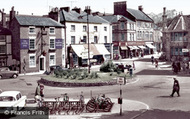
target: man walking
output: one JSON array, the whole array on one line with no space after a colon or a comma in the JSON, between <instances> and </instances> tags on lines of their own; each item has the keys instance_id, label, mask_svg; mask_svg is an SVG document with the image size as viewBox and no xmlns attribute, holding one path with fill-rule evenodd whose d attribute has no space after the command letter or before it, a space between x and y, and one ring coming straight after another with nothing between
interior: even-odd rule
<instances>
[{"instance_id":1,"label":"man walking","mask_svg":"<svg viewBox=\"0 0 190 119\"><path fill-rule=\"evenodd\" d=\"M170 95L172 98L175 92L179 95L177 96L180 97L179 91L180 89L179 83L177 79L176 78L172 78L174 79L173 90L171 95Z\"/></svg>"}]
</instances>

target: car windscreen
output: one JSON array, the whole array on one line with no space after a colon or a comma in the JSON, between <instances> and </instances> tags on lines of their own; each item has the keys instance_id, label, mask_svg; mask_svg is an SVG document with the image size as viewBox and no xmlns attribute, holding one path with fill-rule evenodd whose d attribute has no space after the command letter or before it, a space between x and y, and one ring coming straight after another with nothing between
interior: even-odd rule
<instances>
[{"instance_id":1,"label":"car windscreen","mask_svg":"<svg viewBox=\"0 0 190 119\"><path fill-rule=\"evenodd\" d=\"M4 101L2 102L6 101L6 102L10 101L14 101L15 100L14 97L10 96L1 96L0 98L0 102Z\"/></svg>"}]
</instances>

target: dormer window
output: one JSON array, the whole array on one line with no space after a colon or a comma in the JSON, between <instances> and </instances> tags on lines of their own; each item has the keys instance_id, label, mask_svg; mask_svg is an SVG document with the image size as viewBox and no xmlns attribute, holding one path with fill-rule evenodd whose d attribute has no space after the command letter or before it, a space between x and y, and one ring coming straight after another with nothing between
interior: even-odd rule
<instances>
[{"instance_id":1,"label":"dormer window","mask_svg":"<svg viewBox=\"0 0 190 119\"><path fill-rule=\"evenodd\" d=\"M33 26L29 27L29 34L35 34L36 32L35 33L35 28L36 27Z\"/></svg>"},{"instance_id":2,"label":"dormer window","mask_svg":"<svg viewBox=\"0 0 190 119\"><path fill-rule=\"evenodd\" d=\"M50 27L49 30L50 35L51 34L55 34L55 28L54 27Z\"/></svg>"}]
</instances>

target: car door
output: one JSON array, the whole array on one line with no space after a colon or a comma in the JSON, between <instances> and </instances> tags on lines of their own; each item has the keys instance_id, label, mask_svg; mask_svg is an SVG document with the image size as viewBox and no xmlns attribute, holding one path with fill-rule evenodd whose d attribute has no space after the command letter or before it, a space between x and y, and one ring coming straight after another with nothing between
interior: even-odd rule
<instances>
[{"instance_id":1,"label":"car door","mask_svg":"<svg viewBox=\"0 0 190 119\"><path fill-rule=\"evenodd\" d=\"M5 76L8 78L12 76L12 72L8 69L10 68L6 68L5 71Z\"/></svg>"}]
</instances>

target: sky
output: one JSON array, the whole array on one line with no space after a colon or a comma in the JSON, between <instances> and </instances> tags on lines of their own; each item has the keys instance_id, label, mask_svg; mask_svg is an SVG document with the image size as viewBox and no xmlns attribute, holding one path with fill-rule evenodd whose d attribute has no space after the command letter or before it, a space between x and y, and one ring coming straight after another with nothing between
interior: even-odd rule
<instances>
[{"instance_id":1,"label":"sky","mask_svg":"<svg viewBox=\"0 0 190 119\"><path fill-rule=\"evenodd\" d=\"M169 10L175 9L179 12L183 12L184 15L190 15L190 8L189 10L190 1L188 0L0 0L0 7L1 11L3 8L5 11L5 13L9 13L13 5L16 12L17 10L19 14L24 14L29 15L33 13L35 15L44 15L48 14L48 13L52 7L56 7L60 8L61 7L65 7L70 6L68 7L74 8L75 6L84 10L85 6L90 6L90 7L93 12L98 11L103 13L104 12L109 13L113 13L113 3L119 1L127 1L127 7L130 8L134 9L138 9L138 6L142 5L143 7L143 11L148 14L148 13L152 13L152 12L156 14L164 12L163 11L163 7L166 7L167 10Z\"/></svg>"}]
</instances>

